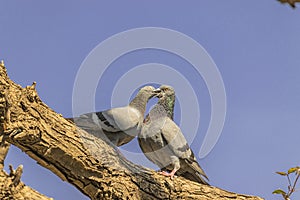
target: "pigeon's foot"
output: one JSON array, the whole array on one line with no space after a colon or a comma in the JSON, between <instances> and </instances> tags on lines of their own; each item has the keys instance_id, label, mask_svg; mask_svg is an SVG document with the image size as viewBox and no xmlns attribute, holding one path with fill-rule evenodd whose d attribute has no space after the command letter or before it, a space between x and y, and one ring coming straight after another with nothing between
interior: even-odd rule
<instances>
[{"instance_id":1,"label":"pigeon's foot","mask_svg":"<svg viewBox=\"0 0 300 200\"><path fill-rule=\"evenodd\" d=\"M170 177L173 181L174 175L175 177L175 172L177 171L173 170L171 173L165 171L157 172L160 174L164 176Z\"/></svg>"}]
</instances>

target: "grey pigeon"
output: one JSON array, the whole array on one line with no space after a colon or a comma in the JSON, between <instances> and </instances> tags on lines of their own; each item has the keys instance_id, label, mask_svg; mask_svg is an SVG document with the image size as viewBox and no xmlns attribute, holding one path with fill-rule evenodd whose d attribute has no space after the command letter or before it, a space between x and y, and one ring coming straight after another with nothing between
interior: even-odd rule
<instances>
[{"instance_id":1,"label":"grey pigeon","mask_svg":"<svg viewBox=\"0 0 300 200\"><path fill-rule=\"evenodd\" d=\"M161 90L155 90L155 88L151 86L146 86L141 88L134 99L127 106L123 107L113 108L105 111L83 114L76 118L68 118L68 120L75 122L76 125L86 131L97 136L101 137L101 133L98 131L102 131L114 145L119 146L123 145L131 141L140 131L143 121L147 103L149 99L156 95Z\"/></svg>"},{"instance_id":2,"label":"grey pigeon","mask_svg":"<svg viewBox=\"0 0 300 200\"><path fill-rule=\"evenodd\" d=\"M152 109L146 117L141 131L138 137L139 144L146 157L155 164L159 166L162 170L161 174L173 178L175 174L182 176L190 180L208 185L207 181L202 177L204 177L208 180L206 175L198 163L184 136L179 128L173 120L173 113L175 101L175 93L173 88L169 86L163 85L160 87L161 91L158 97L159 99L156 105Z\"/></svg>"}]
</instances>

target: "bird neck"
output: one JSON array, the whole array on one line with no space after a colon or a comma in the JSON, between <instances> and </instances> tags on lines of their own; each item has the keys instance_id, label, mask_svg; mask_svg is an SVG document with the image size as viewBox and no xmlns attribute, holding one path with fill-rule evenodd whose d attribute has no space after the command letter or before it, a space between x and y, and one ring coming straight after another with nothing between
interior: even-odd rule
<instances>
[{"instance_id":1,"label":"bird neck","mask_svg":"<svg viewBox=\"0 0 300 200\"><path fill-rule=\"evenodd\" d=\"M175 97L175 95L169 95L171 96L167 96L163 98L159 99L158 104L159 105L163 107L167 115L167 117L168 117L173 120L174 114Z\"/></svg>"},{"instance_id":2,"label":"bird neck","mask_svg":"<svg viewBox=\"0 0 300 200\"><path fill-rule=\"evenodd\" d=\"M138 93L136 97L129 103L129 106L136 108L138 111L144 115L144 114L146 110L146 105L150 97L151 96L144 95L146 94Z\"/></svg>"}]
</instances>

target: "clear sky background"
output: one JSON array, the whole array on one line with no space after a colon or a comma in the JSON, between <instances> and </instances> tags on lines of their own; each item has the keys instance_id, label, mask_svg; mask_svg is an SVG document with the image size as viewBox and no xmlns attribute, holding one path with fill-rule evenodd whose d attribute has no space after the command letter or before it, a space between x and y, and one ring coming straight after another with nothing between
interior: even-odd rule
<instances>
[{"instance_id":1,"label":"clear sky background","mask_svg":"<svg viewBox=\"0 0 300 200\"><path fill-rule=\"evenodd\" d=\"M282 199L270 193L277 188L286 189L287 182L284 178L276 175L274 171L283 171L291 167L299 165L298 153L300 149L299 143L300 117L300 9L293 10L287 5L282 5L275 0L245 1L238 0L220 1L176 1L172 0L156 1L61 1L42 2L29 0L28 1L0 0L0 59L4 59L11 79L23 86L31 85L33 81L37 81L37 89L42 100L57 112L67 117L72 116L72 90L77 71L85 58L93 48L110 36L129 29L148 26L169 28L183 33L194 39L205 48L217 65L224 82L227 98L227 116L222 134L217 144L209 155L199 161L209 177L211 185L235 192L256 195L269 199ZM193 84L200 84L197 96L200 100L201 116L200 127L196 138L192 141L191 146L197 156L210 118L210 101L205 84L201 78L197 77L189 64L177 56L156 50L142 50L124 55L114 62L106 72L104 79L99 82L96 99L96 108L100 111L111 107L110 94L116 81L131 68L140 64L153 62L160 63L176 68ZM70 184L63 182L49 171L41 167L25 154L13 147L6 160L6 169L10 163L16 168L19 164L24 164L23 182L44 194L57 199L87 199ZM126 151L139 152L137 143L133 142L121 148ZM180 105L176 104L175 122L180 122ZM155 167L145 160L134 161L149 167ZM291 199L300 199L299 191Z\"/></svg>"}]
</instances>

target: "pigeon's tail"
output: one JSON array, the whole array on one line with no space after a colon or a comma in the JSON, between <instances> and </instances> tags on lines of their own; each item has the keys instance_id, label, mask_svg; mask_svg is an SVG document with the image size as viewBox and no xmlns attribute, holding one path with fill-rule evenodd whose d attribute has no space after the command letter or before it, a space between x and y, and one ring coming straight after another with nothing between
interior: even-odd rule
<instances>
[{"instance_id":1,"label":"pigeon's tail","mask_svg":"<svg viewBox=\"0 0 300 200\"><path fill-rule=\"evenodd\" d=\"M200 166L196 160L194 156L192 156L188 159L186 159L184 164L187 165L182 167L182 168L186 168L182 174L182 176L190 180L201 183L207 185L209 185L207 181L209 180L203 169Z\"/></svg>"},{"instance_id":2,"label":"pigeon's tail","mask_svg":"<svg viewBox=\"0 0 300 200\"><path fill-rule=\"evenodd\" d=\"M206 179L202 177L202 175L197 172L194 171L193 173L188 171L184 173L181 176L189 180L203 184L208 185L210 184L205 180Z\"/></svg>"}]
</instances>

